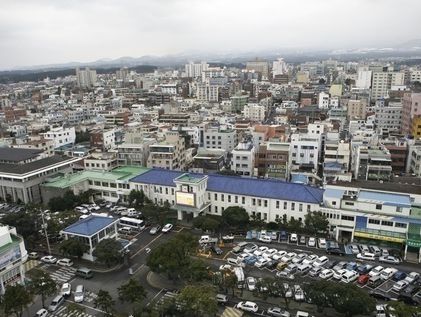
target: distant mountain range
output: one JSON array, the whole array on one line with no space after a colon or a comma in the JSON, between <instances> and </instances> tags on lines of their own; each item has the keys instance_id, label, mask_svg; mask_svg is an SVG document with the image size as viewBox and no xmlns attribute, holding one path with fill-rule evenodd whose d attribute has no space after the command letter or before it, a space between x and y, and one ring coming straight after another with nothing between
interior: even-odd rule
<instances>
[{"instance_id":1,"label":"distant mountain range","mask_svg":"<svg viewBox=\"0 0 421 317\"><path fill-rule=\"evenodd\" d=\"M60 70L81 67L103 68L130 67L141 65L148 65L162 67L177 66L182 65L190 61L199 61L204 60L209 62L229 64L234 63L244 63L248 60L258 57L264 59L273 60L280 56L284 57L287 62L293 63L297 63L305 61L319 60L327 58L336 58L342 60L350 60L370 58L399 57L406 58L417 57L421 57L421 39L414 39L391 47L325 50L297 49L288 48L265 50L261 50L234 52L236 51L215 53L216 52L191 51L178 54L159 56L147 55L139 57L126 56L115 59L104 58L90 62L72 62L57 64L40 65L25 67L21 67L5 71L0 71L0 74L9 73L22 72L27 73L31 71L39 72L40 71Z\"/></svg>"}]
</instances>

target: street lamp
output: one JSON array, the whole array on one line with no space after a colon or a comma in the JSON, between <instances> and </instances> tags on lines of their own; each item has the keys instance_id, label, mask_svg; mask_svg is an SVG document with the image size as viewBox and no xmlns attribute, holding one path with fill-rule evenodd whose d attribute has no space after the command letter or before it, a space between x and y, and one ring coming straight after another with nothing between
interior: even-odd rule
<instances>
[{"instance_id":1,"label":"street lamp","mask_svg":"<svg viewBox=\"0 0 421 317\"><path fill-rule=\"evenodd\" d=\"M50 255L51 255L51 251L48 235L47 230L47 226L48 226L46 222L45 223L44 214L46 212L41 210L42 224L42 228L44 229L44 233L46 238L48 253Z\"/></svg>"}]
</instances>

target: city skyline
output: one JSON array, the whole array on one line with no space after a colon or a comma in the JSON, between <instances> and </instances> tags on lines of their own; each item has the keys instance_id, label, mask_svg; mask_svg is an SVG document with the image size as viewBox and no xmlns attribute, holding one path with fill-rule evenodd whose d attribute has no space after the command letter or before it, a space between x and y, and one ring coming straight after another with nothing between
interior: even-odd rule
<instances>
[{"instance_id":1,"label":"city skyline","mask_svg":"<svg viewBox=\"0 0 421 317\"><path fill-rule=\"evenodd\" d=\"M229 53L275 49L341 49L375 47L395 47L401 43L419 38L417 31L421 28L421 23L415 16L421 9L421 3L409 0L400 1L398 6L412 9L397 15L398 3L392 0L382 1L373 0L367 1L358 0L351 2L328 0L315 2L302 0L291 3L271 1L261 1L257 4L250 1L226 4L219 0L209 3L199 3L191 0L181 1L127 1L118 4L112 1L74 1L70 3L45 1L21 3L3 2L0 17L1 42L0 69L9 69L23 66L72 62L88 62L104 58L118 58L124 56L165 55L180 54L193 51Z\"/></svg>"}]
</instances>

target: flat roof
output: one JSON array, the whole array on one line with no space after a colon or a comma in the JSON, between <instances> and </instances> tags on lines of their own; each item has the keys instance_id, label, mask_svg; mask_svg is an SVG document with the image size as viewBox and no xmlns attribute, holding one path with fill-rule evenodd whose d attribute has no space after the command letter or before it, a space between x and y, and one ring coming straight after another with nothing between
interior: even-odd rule
<instances>
[{"instance_id":1,"label":"flat roof","mask_svg":"<svg viewBox=\"0 0 421 317\"><path fill-rule=\"evenodd\" d=\"M63 188L67 188L71 186L79 183L86 180L114 181L127 181L135 176L140 175L149 170L148 168L137 166L124 166L113 169L112 171L90 171L92 170L83 171L64 176L56 180L52 180L47 182L42 185L48 187Z\"/></svg>"},{"instance_id":2,"label":"flat roof","mask_svg":"<svg viewBox=\"0 0 421 317\"><path fill-rule=\"evenodd\" d=\"M368 201L373 202L371 201L382 203L385 205L401 207L411 207L411 199L409 195L389 193L369 191L365 190L359 190L357 201Z\"/></svg>"},{"instance_id":3,"label":"flat roof","mask_svg":"<svg viewBox=\"0 0 421 317\"><path fill-rule=\"evenodd\" d=\"M18 162L37 157L39 154L43 152L43 150L35 149L18 148L0 147L0 161Z\"/></svg>"},{"instance_id":4,"label":"flat roof","mask_svg":"<svg viewBox=\"0 0 421 317\"><path fill-rule=\"evenodd\" d=\"M118 221L118 219L109 217L96 216L92 215L84 219L80 220L64 229L63 232L66 233L80 235L89 237L93 235L107 227L113 223Z\"/></svg>"}]
</instances>

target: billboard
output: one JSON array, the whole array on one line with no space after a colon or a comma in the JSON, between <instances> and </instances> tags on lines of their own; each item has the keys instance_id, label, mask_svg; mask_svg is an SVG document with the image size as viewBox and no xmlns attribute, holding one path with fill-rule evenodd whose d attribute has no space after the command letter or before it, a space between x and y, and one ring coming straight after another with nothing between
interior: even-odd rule
<instances>
[{"instance_id":1,"label":"billboard","mask_svg":"<svg viewBox=\"0 0 421 317\"><path fill-rule=\"evenodd\" d=\"M21 258L21 254L19 244L18 246L11 248L0 254L0 269L4 268L5 267L11 263Z\"/></svg>"},{"instance_id":2,"label":"billboard","mask_svg":"<svg viewBox=\"0 0 421 317\"><path fill-rule=\"evenodd\" d=\"M176 204L181 205L183 205L191 207L195 207L195 195L194 193L180 192L176 192Z\"/></svg>"}]
</instances>

